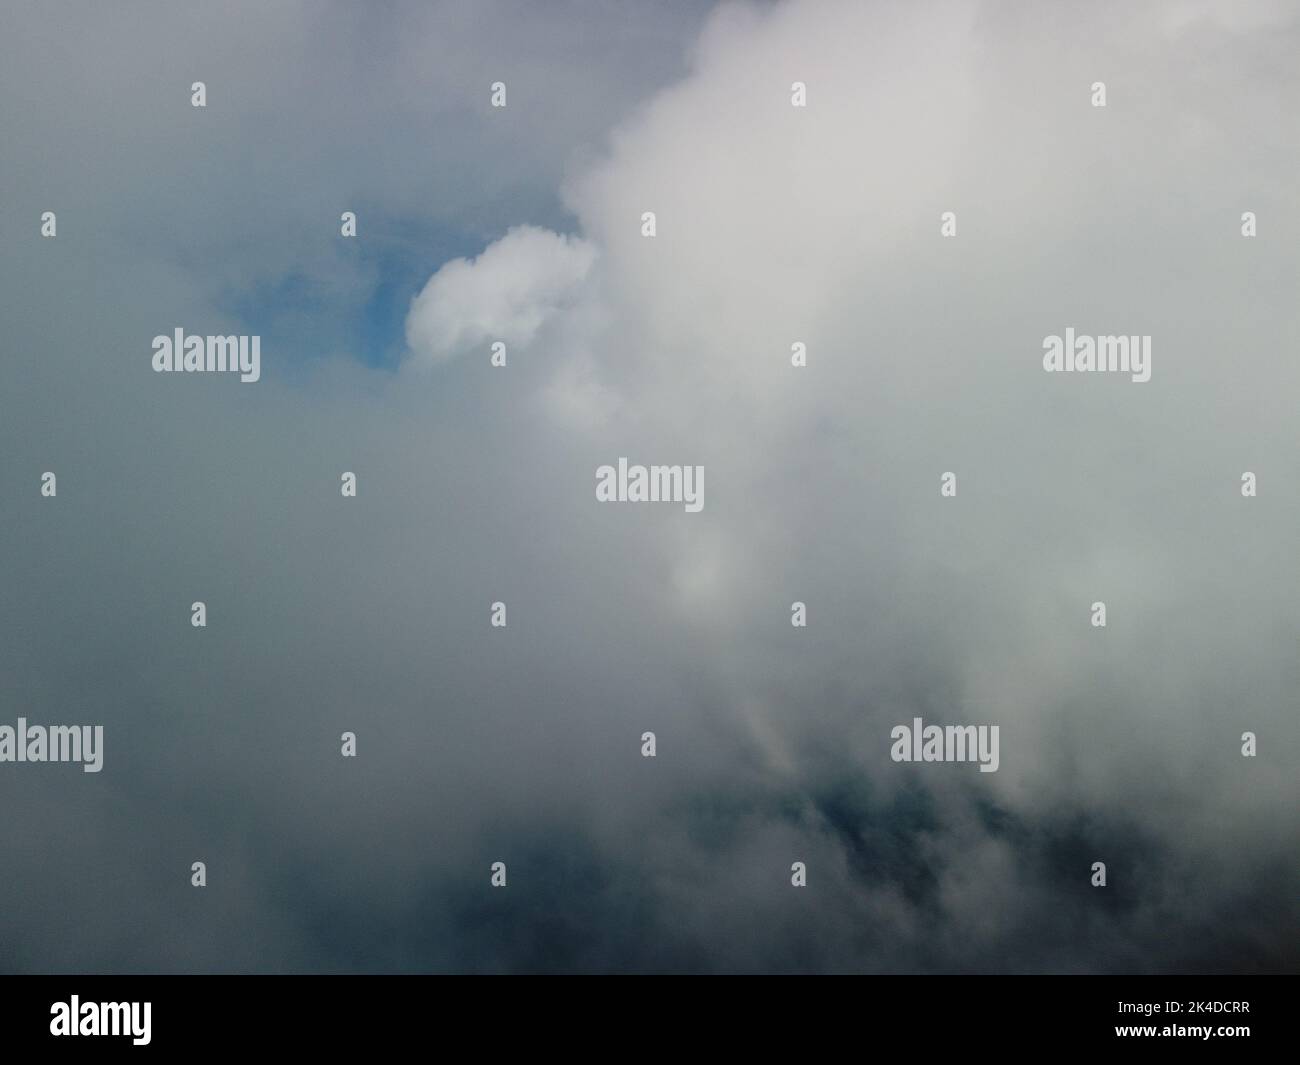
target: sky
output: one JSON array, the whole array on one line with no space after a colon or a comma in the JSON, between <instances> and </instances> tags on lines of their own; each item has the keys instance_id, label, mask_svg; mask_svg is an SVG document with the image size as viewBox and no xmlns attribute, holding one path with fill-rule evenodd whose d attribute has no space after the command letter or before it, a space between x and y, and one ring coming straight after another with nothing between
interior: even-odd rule
<instances>
[{"instance_id":1,"label":"sky","mask_svg":"<svg viewBox=\"0 0 1300 1065\"><path fill-rule=\"evenodd\" d=\"M0 546L0 723L103 724L104 768L0 762L0 970L18 972L1294 972L1300 959L1297 480L1300 13L1287 3L777 3L10 4L0 47ZM261 380L152 372L152 338L174 331L261 336ZM596 468L619 460L705 467L704 509L597 502ZM1066 332L1151 336L1152 378L1043 372L1043 339ZM891 729L914 720L1000 727L1000 768L891 760Z\"/></svg>"}]
</instances>

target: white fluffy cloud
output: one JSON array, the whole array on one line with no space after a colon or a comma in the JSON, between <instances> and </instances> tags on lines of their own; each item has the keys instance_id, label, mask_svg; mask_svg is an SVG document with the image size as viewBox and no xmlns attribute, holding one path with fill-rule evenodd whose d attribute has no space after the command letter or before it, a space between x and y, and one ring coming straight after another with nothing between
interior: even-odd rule
<instances>
[{"instance_id":1,"label":"white fluffy cloud","mask_svg":"<svg viewBox=\"0 0 1300 1065\"><path fill-rule=\"evenodd\" d=\"M583 240L526 225L513 228L472 260L459 258L442 265L412 302L406 325L407 343L418 362L446 362L488 342L500 340L512 346L529 344L548 320L568 302L593 265L596 255L594 246Z\"/></svg>"}]
</instances>

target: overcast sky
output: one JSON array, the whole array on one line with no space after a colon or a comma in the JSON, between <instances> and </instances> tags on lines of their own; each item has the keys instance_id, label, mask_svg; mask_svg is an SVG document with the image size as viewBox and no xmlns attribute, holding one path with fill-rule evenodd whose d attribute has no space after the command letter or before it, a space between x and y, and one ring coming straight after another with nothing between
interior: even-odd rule
<instances>
[{"instance_id":1,"label":"overcast sky","mask_svg":"<svg viewBox=\"0 0 1300 1065\"><path fill-rule=\"evenodd\" d=\"M103 724L104 768L0 763L0 968L21 971L1294 971L1300 959L1298 440L1300 12L1290 3L783 3L10 4L0 46L0 499L0 723ZM261 335L262 380L151 372L152 337L176 330ZM618 460L705 466L705 508L597 503L595 470ZM1000 769L890 761L890 729L913 721L999 725ZM1042 372L1044 336L1151 335L1152 379ZM341 472L358 474L357 499L340 497ZM492 861L508 864L506 889L488 885ZM40 237L41 212L57 212L57 238ZM357 212L357 238L340 237L341 212ZM357 733L357 758L340 757L341 732ZM488 365L495 339L508 343L507 367ZM808 604L808 628L790 626L793 601ZM807 863L808 887L791 887L791 862Z\"/></svg>"}]
</instances>

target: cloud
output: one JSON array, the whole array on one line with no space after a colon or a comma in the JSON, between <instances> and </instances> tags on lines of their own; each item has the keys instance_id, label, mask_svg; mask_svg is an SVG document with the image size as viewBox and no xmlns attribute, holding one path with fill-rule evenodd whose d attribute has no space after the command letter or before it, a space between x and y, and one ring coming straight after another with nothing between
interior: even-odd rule
<instances>
[{"instance_id":1,"label":"cloud","mask_svg":"<svg viewBox=\"0 0 1300 1065\"><path fill-rule=\"evenodd\" d=\"M0 558L0 695L9 717L105 724L105 771L92 776L0 772L1 934L16 968L39 970L1294 970L1298 954L1296 573L1294 472L1296 143L1282 120L1300 97L1294 16L1217 35L1217 8L904 5L820 2L720 6L689 50L700 16L685 4L620 7L577 39L527 6L393 8L370 22L345 7L251 9L215 49L178 14L101 53L93 6L83 35L0 62L20 167L0 258L12 358L0 361L6 552ZM263 380L234 388L149 374L149 339L159 331L260 332L261 310L229 322L217 291L262 276L316 276L324 335L366 300L377 214L420 256L409 359L432 373L389 373L344 357L293 376L319 338L289 334L263 345ZM1152 382L1044 376L1040 340L1065 328L1154 335ZM914 717L1001 724L1001 769L890 763L889 728ZM618 457L707 467L705 511L597 504L593 471ZM166 102L199 65L240 74L202 117ZM481 254L452 260L414 219L448 223ZM499 336L511 345L508 369L484 377L471 352ZM338 241L337 210L368 194L356 244ZM511 108L488 114L485 88L505 64ZM34 235L47 200L64 208L57 242ZM510 863L508 898L486 887L493 860ZM156 82L132 76L155 54L173 57ZM206 895L187 887L194 859L209 862ZM1242 469L1260 473L1259 499L1236 493ZM58 500L37 495L43 469L59 471ZM1087 625L1092 599L1108 601L1108 630ZM193 599L208 601L209 629L188 628ZM358 733L356 763L337 757L342 730ZM1106 893L1086 883L1095 859L1110 864ZM793 859L808 861L809 889L788 886ZM493 600L509 603L508 629L487 626ZM1259 212L1260 238L1238 235L1244 209ZM809 629L789 627L793 599L809 604ZM1238 736L1257 731L1261 756L1241 759ZM340 471L358 473L357 499L338 496ZM1087 106L1096 79L1108 80L1108 109ZM808 82L809 108L790 107L791 81ZM942 210L958 212L958 237L939 237ZM658 733L658 758L638 756L644 729ZM944 470L958 472L958 497L939 497ZM658 237L640 237L642 211L657 211ZM794 340L808 344L808 367L789 366Z\"/></svg>"},{"instance_id":2,"label":"cloud","mask_svg":"<svg viewBox=\"0 0 1300 1065\"><path fill-rule=\"evenodd\" d=\"M1207 315L1285 267L1276 249L1241 239L1238 211L1259 203L1283 233L1297 224L1279 161L1296 157L1282 124L1259 131L1239 117L1300 97L1298 77L1276 65L1278 34L1295 39L1296 18L1238 25L1232 52L1212 52L1191 76L1182 50L1224 11L1213 6L1170 21L1148 11L1063 25L1033 9L790 3L768 11L726 6L707 26L690 73L619 126L604 157L568 178L565 201L601 254L578 298L555 319L553 338L577 332L583 343L540 343L531 356L550 375L540 393L563 434L596 462L624 453L706 465L713 494L702 520L686 526L611 517L626 557L659 576L654 616L690 631L720 693L713 710L743 737L770 786L818 789L822 773L859 772L885 794L911 786L909 777L879 757L891 722L926 719L1000 723L1009 754L1000 772L977 785L929 773L939 838L929 872L963 888L946 892L948 918L973 934L982 918L974 901L1012 861L1007 838L972 812L990 803L1016 832L1049 835L1082 816L1105 823L1118 854L1140 833L1166 860L1142 866L1147 900L1194 855L1207 879L1233 863L1271 865L1298 827L1271 812L1295 804L1296 784L1278 769L1298 751L1291 719L1296 671L1270 633L1297 631L1297 611L1274 588L1297 512L1288 489L1248 512L1236 490L1241 470L1276 465L1293 447L1294 368L1281 355L1297 338L1275 284L1243 314ZM1155 335L1154 383L1052 379L1041 373L1041 339L1067 327ZM1278 762L1257 771L1238 752L1240 732L1261 727L1276 738ZM781 628L794 598L810 601L816 617L806 642ZM1225 808L1255 831L1228 841L1211 828ZM1086 831L1070 862L1107 850L1107 834ZM1091 631L1086 609L1097 598L1111 603L1110 629ZM950 507L938 495L939 474L953 469L964 487ZM1112 105L1093 110L1088 89L1104 74ZM807 111L789 106L790 81L808 81ZM809 367L792 370L789 345L808 342ZM958 238L939 237L940 213L959 215ZM659 236L642 238L636 221L655 209ZM747 820L747 836L783 832L784 826ZM1251 351L1248 369L1223 358L1233 348ZM1165 156L1151 148L1151 128L1165 129ZM834 736L843 754L814 765ZM1198 601L1220 619L1207 628Z\"/></svg>"},{"instance_id":3,"label":"cloud","mask_svg":"<svg viewBox=\"0 0 1300 1065\"><path fill-rule=\"evenodd\" d=\"M604 455L641 451L710 468L710 512L658 557L679 623L711 622L703 639L747 691L768 717L756 734L851 730L858 710L810 726L769 688L839 684L851 705L877 703L881 678L918 687L897 706L866 711L885 720L932 701L935 713L998 721L1025 745L989 786L998 801L1028 813L1047 797L1119 808L1141 799L1149 821L1183 832L1192 805L1234 801L1241 815L1291 801L1295 788L1269 772L1243 790L1244 765L1232 740L1253 721L1296 749L1288 718L1294 674L1268 632L1297 629L1297 612L1272 590L1297 508L1285 487L1263 508L1244 512L1236 489L1241 470L1276 465L1293 447L1294 366L1280 354L1296 342L1296 325L1272 283L1247 314L1207 315L1285 266L1276 250L1241 238L1238 211L1259 203L1283 233L1297 223L1277 162L1297 155L1283 125L1254 130L1239 115L1300 97L1300 79L1270 62L1298 21L1241 28L1232 53L1211 52L1199 72L1221 89L1204 95L1179 58L1194 22L1172 30L1149 12L1083 22L1089 49L1029 5L1010 9L783 4L768 12L724 7L706 30L691 73L620 126L603 161L569 180L566 200L602 254L586 292L600 295L609 325L579 356L620 416L586 437ZM1041 338L1087 321L1094 330L1154 334L1153 383L1052 379L1040 371ZM819 604L818 651L755 639L754 617L774 618L795 597ZM904 681L886 653L887 631L912 632L921 676ZM1100 641L1080 621L1093 599L1109 599L1123 620ZM1227 670L1251 703L1231 713L1204 694ZM1237 620L1206 628L1188 606L1201 595ZM1088 106L1102 53L1113 100L1105 111ZM857 671L836 653L862 631L873 643ZM945 510L936 485L947 469L970 486ZM658 211L659 236L642 239L634 222L647 208ZM708 581L683 585L667 578L708 560ZM940 213L951 208L961 220L957 238L939 237ZM1149 129L1163 122L1170 157L1153 155ZM807 370L789 367L789 344L808 342ZM788 86L807 80L809 108L790 107ZM1223 358L1232 346L1252 352L1248 368ZM1176 784L1179 798L1164 802L1155 779ZM726 565L716 564L714 543L728 544ZM562 376L570 354L551 350Z\"/></svg>"},{"instance_id":4,"label":"cloud","mask_svg":"<svg viewBox=\"0 0 1300 1065\"><path fill-rule=\"evenodd\" d=\"M544 325L560 311L589 272L596 257L594 246L584 241L527 225L512 228L473 260L459 258L442 265L413 300L406 322L407 343L419 362L445 362L499 339L509 346L530 344Z\"/></svg>"}]
</instances>

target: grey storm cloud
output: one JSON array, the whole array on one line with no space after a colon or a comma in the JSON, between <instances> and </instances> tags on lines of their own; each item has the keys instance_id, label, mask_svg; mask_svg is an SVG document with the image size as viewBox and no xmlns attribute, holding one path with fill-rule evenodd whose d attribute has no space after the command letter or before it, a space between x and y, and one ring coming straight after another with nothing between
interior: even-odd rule
<instances>
[{"instance_id":1,"label":"grey storm cloud","mask_svg":"<svg viewBox=\"0 0 1300 1065\"><path fill-rule=\"evenodd\" d=\"M526 4L137 6L134 19L90 5L18 5L0 48L4 357L0 362L0 721L104 724L104 769L0 765L0 966L17 971L1280 971L1300 957L1296 348L1298 20L1290 5L785 4ZM172 331L257 334L287 278L308 310L263 355L258 384L150 372L150 338ZM389 330L409 345L395 365L376 366L344 329L366 313L383 271L336 234L346 208L366 239L429 247ZM706 467L704 510L597 504L593 471L620 458ZM891 762L890 728L913 719L1000 725L1000 769ZM1152 379L1042 373L1042 340L1066 330L1153 336ZM509 367L489 369L487 344L509 337ZM487 86L506 80L510 106L492 114ZM487 887L495 860L510 865L506 891ZM43 210L58 211L58 238L39 238ZM209 107L189 107L191 81L207 81ZM339 758L341 731L357 732L359 757ZM358 473L358 498L339 497L340 472ZM39 497L42 471L58 472L58 498ZM1240 498L1243 470L1258 473L1259 498ZM508 603L508 628L488 627L494 600ZM1108 603L1107 629L1088 625L1093 600ZM210 886L190 888L189 863L202 859ZM789 626L792 601L808 603L808 628ZM193 600L207 602L208 628L189 627ZM793 860L807 862L809 887L789 886ZM1243 210L1257 212L1259 237L1240 237ZM956 212L958 236L939 237L940 212ZM1240 757L1244 730L1258 733L1259 757ZM791 82L807 83L808 107L790 107ZM655 760L638 755L643 730L658 736ZM1087 882L1096 860L1108 862L1104 891ZM937 491L946 470L960 478L955 500Z\"/></svg>"}]
</instances>

